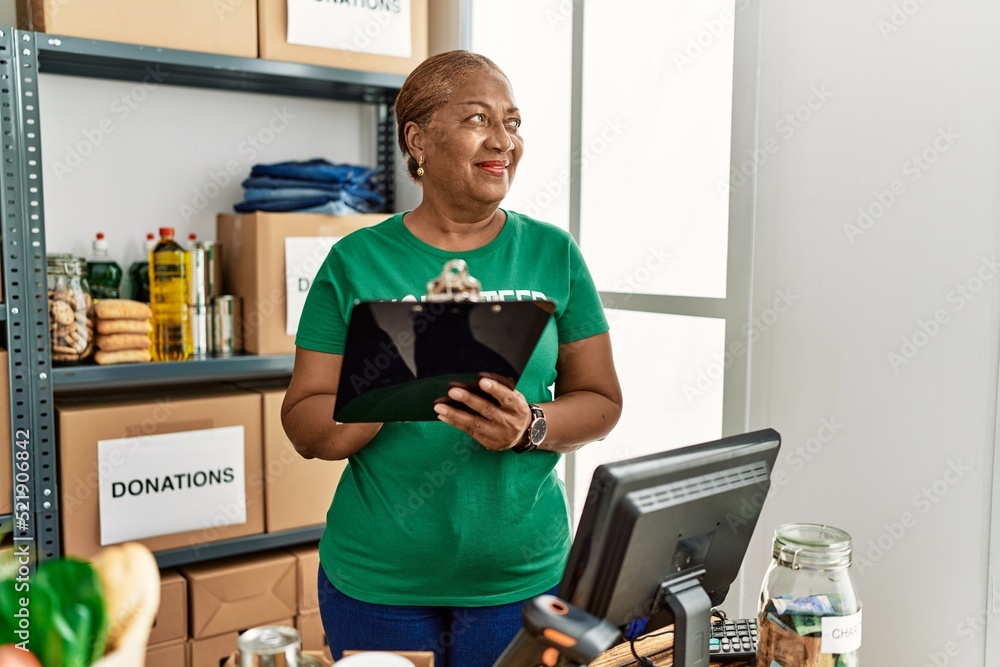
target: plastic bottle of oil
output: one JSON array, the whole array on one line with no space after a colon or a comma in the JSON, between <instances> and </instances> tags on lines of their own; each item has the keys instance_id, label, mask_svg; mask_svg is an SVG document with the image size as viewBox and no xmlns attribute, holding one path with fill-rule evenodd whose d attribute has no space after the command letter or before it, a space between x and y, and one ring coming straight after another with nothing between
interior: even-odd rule
<instances>
[{"instance_id":1,"label":"plastic bottle of oil","mask_svg":"<svg viewBox=\"0 0 1000 667\"><path fill-rule=\"evenodd\" d=\"M150 253L149 266L151 308L153 312L153 348L152 355L154 361L182 361L189 357L191 344L188 339L187 276L186 252L174 239L175 230L171 227L160 227L159 232L161 238Z\"/></svg>"}]
</instances>

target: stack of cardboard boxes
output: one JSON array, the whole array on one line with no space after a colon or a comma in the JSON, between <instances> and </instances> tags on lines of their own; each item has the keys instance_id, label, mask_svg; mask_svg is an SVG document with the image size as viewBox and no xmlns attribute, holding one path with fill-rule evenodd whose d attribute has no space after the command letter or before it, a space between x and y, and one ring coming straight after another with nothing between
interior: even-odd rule
<instances>
[{"instance_id":1,"label":"stack of cardboard boxes","mask_svg":"<svg viewBox=\"0 0 1000 667\"><path fill-rule=\"evenodd\" d=\"M297 62L340 68L399 74L407 74L428 55L428 0L411 0L410 11L411 49L409 57L382 55L362 52L371 32L378 32L388 12L371 10L371 17L358 27L361 31L351 48L328 48L290 44L287 39L287 0L176 0L172 3L153 0L89 0L85 2L67 2L63 0L17 0L18 27L52 34L246 57Z\"/></svg>"}]
</instances>

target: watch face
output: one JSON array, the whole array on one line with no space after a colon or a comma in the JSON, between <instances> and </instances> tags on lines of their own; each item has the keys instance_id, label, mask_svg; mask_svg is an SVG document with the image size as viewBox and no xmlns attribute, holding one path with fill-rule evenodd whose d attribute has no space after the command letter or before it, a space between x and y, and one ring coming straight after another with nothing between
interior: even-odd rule
<instances>
[{"instance_id":1,"label":"watch face","mask_svg":"<svg viewBox=\"0 0 1000 667\"><path fill-rule=\"evenodd\" d=\"M529 439L531 443L537 446L541 444L546 434L547 426L545 418L537 418L531 423Z\"/></svg>"}]
</instances>

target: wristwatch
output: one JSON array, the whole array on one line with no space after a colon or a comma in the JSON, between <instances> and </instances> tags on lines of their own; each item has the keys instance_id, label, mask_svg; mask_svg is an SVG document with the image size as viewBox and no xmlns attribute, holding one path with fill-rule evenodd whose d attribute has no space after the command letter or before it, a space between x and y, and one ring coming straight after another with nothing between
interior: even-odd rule
<instances>
[{"instance_id":1,"label":"wristwatch","mask_svg":"<svg viewBox=\"0 0 1000 667\"><path fill-rule=\"evenodd\" d=\"M529 403L532 419L520 443L512 448L514 452L519 454L532 451L536 449L541 445L545 438L547 430L547 423L542 409L537 405Z\"/></svg>"}]
</instances>

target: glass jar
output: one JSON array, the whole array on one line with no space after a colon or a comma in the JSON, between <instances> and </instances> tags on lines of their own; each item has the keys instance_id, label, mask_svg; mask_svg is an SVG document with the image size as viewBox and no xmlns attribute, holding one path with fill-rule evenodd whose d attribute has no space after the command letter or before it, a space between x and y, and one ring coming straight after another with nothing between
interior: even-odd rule
<instances>
[{"instance_id":1,"label":"glass jar","mask_svg":"<svg viewBox=\"0 0 1000 667\"><path fill-rule=\"evenodd\" d=\"M51 352L53 365L71 365L87 359L93 351L94 325L89 315L92 301L86 278L86 259L66 254L47 255L47 273Z\"/></svg>"},{"instance_id":2,"label":"glass jar","mask_svg":"<svg viewBox=\"0 0 1000 667\"><path fill-rule=\"evenodd\" d=\"M852 559L851 536L844 531L830 526L807 523L790 523L778 527L775 532L771 563L764 577L758 609L758 637L757 667L857 667L861 639L861 606L849 572Z\"/></svg>"}]
</instances>

